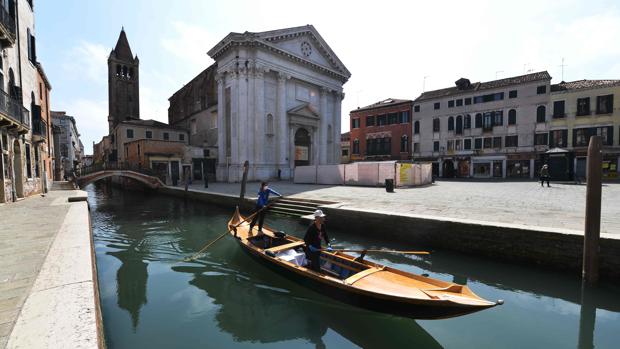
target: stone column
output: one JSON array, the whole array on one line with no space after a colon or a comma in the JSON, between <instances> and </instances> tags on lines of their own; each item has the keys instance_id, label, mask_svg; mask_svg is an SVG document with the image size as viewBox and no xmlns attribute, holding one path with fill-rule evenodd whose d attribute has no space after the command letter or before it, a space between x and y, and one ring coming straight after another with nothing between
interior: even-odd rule
<instances>
[{"instance_id":1,"label":"stone column","mask_svg":"<svg viewBox=\"0 0 620 349\"><path fill-rule=\"evenodd\" d=\"M245 161L249 160L248 155L248 148L254 145L249 143L248 132L248 105L251 97L248 92L248 87L249 71L247 67L240 68L240 73L237 80L238 82L238 98L236 104L238 107L238 117L236 125L239 131L238 137L236 141L239 150L238 154L239 157L237 162L234 162L241 166Z\"/></svg>"},{"instance_id":2,"label":"stone column","mask_svg":"<svg viewBox=\"0 0 620 349\"><path fill-rule=\"evenodd\" d=\"M290 125L289 128L289 142L290 146L289 155L290 153L289 160L289 168L294 170L295 166L295 131L296 125Z\"/></svg>"},{"instance_id":3,"label":"stone column","mask_svg":"<svg viewBox=\"0 0 620 349\"><path fill-rule=\"evenodd\" d=\"M286 91L286 81L291 77L283 73L278 73L277 84L277 124L278 129L276 137L277 143L277 160L278 166L282 171L282 178L288 178L289 168L286 159L288 154L287 129Z\"/></svg>"},{"instance_id":4,"label":"stone column","mask_svg":"<svg viewBox=\"0 0 620 349\"><path fill-rule=\"evenodd\" d=\"M319 138L318 142L319 148L319 160L316 164L320 164L322 165L327 163L327 133L329 120L327 110L327 97L329 90L323 86L320 90L320 108L319 131Z\"/></svg>"},{"instance_id":5,"label":"stone column","mask_svg":"<svg viewBox=\"0 0 620 349\"><path fill-rule=\"evenodd\" d=\"M262 147L254 147L254 162L261 165L264 164L265 140L265 125L266 119L264 89L264 67L256 65L255 78L254 82L255 98L255 111L254 116L255 120L254 124L255 126L255 130L251 130L255 133L255 138L262 142Z\"/></svg>"},{"instance_id":6,"label":"stone column","mask_svg":"<svg viewBox=\"0 0 620 349\"><path fill-rule=\"evenodd\" d=\"M340 154L341 156L340 147L341 125L341 102L344 97L344 93L339 91L335 91L334 96L334 109L333 122L332 129L334 133L333 138L333 147L332 151L334 155L332 159L334 164L340 164Z\"/></svg>"},{"instance_id":7,"label":"stone column","mask_svg":"<svg viewBox=\"0 0 620 349\"><path fill-rule=\"evenodd\" d=\"M320 140L318 139L319 135L319 133L318 128L313 126L312 128L311 126L311 144L312 142L311 149L312 153L308 155L312 160L310 164L311 165L319 165L320 151Z\"/></svg>"},{"instance_id":8,"label":"stone column","mask_svg":"<svg viewBox=\"0 0 620 349\"><path fill-rule=\"evenodd\" d=\"M247 158L245 159L249 162L248 177L249 180L256 180L256 164L255 153L257 148L264 148L264 138L257 132L255 122L256 124L255 75L255 62L251 60L246 70L247 98L245 120L246 139L244 143Z\"/></svg>"},{"instance_id":9,"label":"stone column","mask_svg":"<svg viewBox=\"0 0 620 349\"><path fill-rule=\"evenodd\" d=\"M530 167L529 169L530 173L530 178L532 178L532 180L535 176L535 167L534 169L535 163L535 159L530 159Z\"/></svg>"},{"instance_id":10,"label":"stone column","mask_svg":"<svg viewBox=\"0 0 620 349\"><path fill-rule=\"evenodd\" d=\"M230 142L231 146L230 158L228 172L228 182L234 182L240 179L240 174L241 164L239 158L239 139L240 135L239 124L239 73L237 70L233 70L227 73L231 77L230 96L230 107L231 119L230 124L231 130L230 134L231 140Z\"/></svg>"},{"instance_id":11,"label":"stone column","mask_svg":"<svg viewBox=\"0 0 620 349\"><path fill-rule=\"evenodd\" d=\"M218 102L217 111L217 135L218 157L218 169L217 180L224 180L223 174L226 166L226 129L225 116L224 93L224 76L220 74L216 75L217 85L217 98Z\"/></svg>"}]
</instances>

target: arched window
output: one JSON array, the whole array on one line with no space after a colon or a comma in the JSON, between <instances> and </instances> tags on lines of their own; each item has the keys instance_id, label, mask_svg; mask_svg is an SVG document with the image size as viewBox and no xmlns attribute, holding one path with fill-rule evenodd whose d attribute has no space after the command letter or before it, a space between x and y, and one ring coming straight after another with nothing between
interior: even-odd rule
<instances>
[{"instance_id":1,"label":"arched window","mask_svg":"<svg viewBox=\"0 0 620 349\"><path fill-rule=\"evenodd\" d=\"M355 139L353 142L353 148L352 153L355 154L360 154L359 145L359 139Z\"/></svg>"},{"instance_id":2,"label":"arched window","mask_svg":"<svg viewBox=\"0 0 620 349\"><path fill-rule=\"evenodd\" d=\"M116 66L116 73L117 77L120 77L122 73L122 69L120 65L118 63Z\"/></svg>"},{"instance_id":3,"label":"arched window","mask_svg":"<svg viewBox=\"0 0 620 349\"><path fill-rule=\"evenodd\" d=\"M133 72L134 72L132 67L130 67L129 70L128 78L130 79L133 78Z\"/></svg>"},{"instance_id":4,"label":"arched window","mask_svg":"<svg viewBox=\"0 0 620 349\"><path fill-rule=\"evenodd\" d=\"M546 120L546 115L545 117L546 111L546 107L543 105L542 105L537 108L537 122L540 123L544 123Z\"/></svg>"},{"instance_id":5,"label":"arched window","mask_svg":"<svg viewBox=\"0 0 620 349\"><path fill-rule=\"evenodd\" d=\"M472 115L468 114L464 117L464 129L471 129L471 116Z\"/></svg>"},{"instance_id":6,"label":"arched window","mask_svg":"<svg viewBox=\"0 0 620 349\"><path fill-rule=\"evenodd\" d=\"M462 134L463 132L463 118L460 114L456 119L456 128L455 133L458 134Z\"/></svg>"},{"instance_id":7,"label":"arched window","mask_svg":"<svg viewBox=\"0 0 620 349\"><path fill-rule=\"evenodd\" d=\"M9 68L9 79L8 92L10 96L11 97L16 98L17 94L16 90L14 73L12 68Z\"/></svg>"},{"instance_id":8,"label":"arched window","mask_svg":"<svg viewBox=\"0 0 620 349\"><path fill-rule=\"evenodd\" d=\"M270 136L274 134L274 124L273 115L271 114L267 114L265 128L265 134Z\"/></svg>"},{"instance_id":9,"label":"arched window","mask_svg":"<svg viewBox=\"0 0 620 349\"><path fill-rule=\"evenodd\" d=\"M511 125L515 125L516 123L516 110L514 109L510 109L508 115L508 124Z\"/></svg>"},{"instance_id":10,"label":"arched window","mask_svg":"<svg viewBox=\"0 0 620 349\"><path fill-rule=\"evenodd\" d=\"M482 128L482 115L481 113L477 113L475 116L475 128Z\"/></svg>"},{"instance_id":11,"label":"arched window","mask_svg":"<svg viewBox=\"0 0 620 349\"><path fill-rule=\"evenodd\" d=\"M36 121L34 117L35 115L35 108L36 104L35 95L33 91L31 91L31 100L30 111L31 121ZM40 125L33 125L33 123L30 124L36 127ZM40 130L40 129L38 130L42 132L45 130Z\"/></svg>"},{"instance_id":12,"label":"arched window","mask_svg":"<svg viewBox=\"0 0 620 349\"><path fill-rule=\"evenodd\" d=\"M407 135L403 135L401 138L400 148L400 152L409 152L409 148L408 143L409 145L408 137Z\"/></svg>"},{"instance_id":13,"label":"arched window","mask_svg":"<svg viewBox=\"0 0 620 349\"><path fill-rule=\"evenodd\" d=\"M420 132L420 123L419 121L415 121L414 124L414 134L419 134Z\"/></svg>"},{"instance_id":14,"label":"arched window","mask_svg":"<svg viewBox=\"0 0 620 349\"><path fill-rule=\"evenodd\" d=\"M440 132L440 120L439 118L435 118L434 120L433 118L433 131L436 132Z\"/></svg>"},{"instance_id":15,"label":"arched window","mask_svg":"<svg viewBox=\"0 0 620 349\"><path fill-rule=\"evenodd\" d=\"M0 57L0 89L3 91L5 91L5 86L4 81L5 83L4 77L3 60L1 56Z\"/></svg>"},{"instance_id":16,"label":"arched window","mask_svg":"<svg viewBox=\"0 0 620 349\"><path fill-rule=\"evenodd\" d=\"M123 66L122 69L122 76L125 78L127 78L128 72L127 66Z\"/></svg>"},{"instance_id":17,"label":"arched window","mask_svg":"<svg viewBox=\"0 0 620 349\"><path fill-rule=\"evenodd\" d=\"M448 120L448 131L453 131L454 129L454 117L450 116Z\"/></svg>"}]
</instances>

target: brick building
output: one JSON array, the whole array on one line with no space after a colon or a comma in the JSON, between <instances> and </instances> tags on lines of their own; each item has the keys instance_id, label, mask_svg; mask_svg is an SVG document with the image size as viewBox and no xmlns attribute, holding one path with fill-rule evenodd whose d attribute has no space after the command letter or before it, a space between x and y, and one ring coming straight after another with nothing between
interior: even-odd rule
<instances>
[{"instance_id":1,"label":"brick building","mask_svg":"<svg viewBox=\"0 0 620 349\"><path fill-rule=\"evenodd\" d=\"M140 139L131 141L125 143L125 157L127 162L131 164L136 164L140 167L146 167L151 168L164 183L171 184L175 180L183 179L181 172L185 150L185 142L181 141L168 141L152 139Z\"/></svg>"},{"instance_id":2,"label":"brick building","mask_svg":"<svg viewBox=\"0 0 620 349\"><path fill-rule=\"evenodd\" d=\"M389 98L371 105L351 111L350 116L351 123L350 140L350 161L371 160L411 160L411 150L410 146L412 133L411 118L413 101Z\"/></svg>"}]
</instances>

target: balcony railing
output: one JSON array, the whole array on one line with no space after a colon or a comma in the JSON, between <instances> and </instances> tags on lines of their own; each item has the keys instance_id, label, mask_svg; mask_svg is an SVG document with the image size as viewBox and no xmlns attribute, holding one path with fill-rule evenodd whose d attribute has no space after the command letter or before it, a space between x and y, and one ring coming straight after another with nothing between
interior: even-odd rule
<instances>
[{"instance_id":1,"label":"balcony railing","mask_svg":"<svg viewBox=\"0 0 620 349\"><path fill-rule=\"evenodd\" d=\"M47 123L45 120L38 118L40 119L35 119L33 120L32 131L33 135L42 137L43 139L47 139Z\"/></svg>"},{"instance_id":2,"label":"balcony railing","mask_svg":"<svg viewBox=\"0 0 620 349\"><path fill-rule=\"evenodd\" d=\"M0 113L5 114L8 118L21 125L28 129L30 128L30 114L28 110L17 100L11 97L6 93L0 89Z\"/></svg>"},{"instance_id":3,"label":"balcony railing","mask_svg":"<svg viewBox=\"0 0 620 349\"><path fill-rule=\"evenodd\" d=\"M15 41L16 25L15 17L10 14L8 9L4 5L0 5L0 26L3 32L4 36L0 41L3 39L9 41L10 45L14 44Z\"/></svg>"}]
</instances>

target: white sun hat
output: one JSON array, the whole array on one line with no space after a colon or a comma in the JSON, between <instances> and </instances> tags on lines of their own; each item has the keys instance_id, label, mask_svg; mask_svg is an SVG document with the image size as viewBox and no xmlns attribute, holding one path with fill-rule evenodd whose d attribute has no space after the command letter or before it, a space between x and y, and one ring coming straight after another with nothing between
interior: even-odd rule
<instances>
[{"instance_id":1,"label":"white sun hat","mask_svg":"<svg viewBox=\"0 0 620 349\"><path fill-rule=\"evenodd\" d=\"M322 210L318 209L314 212L314 217L317 218L324 217L326 216L323 212Z\"/></svg>"}]
</instances>

